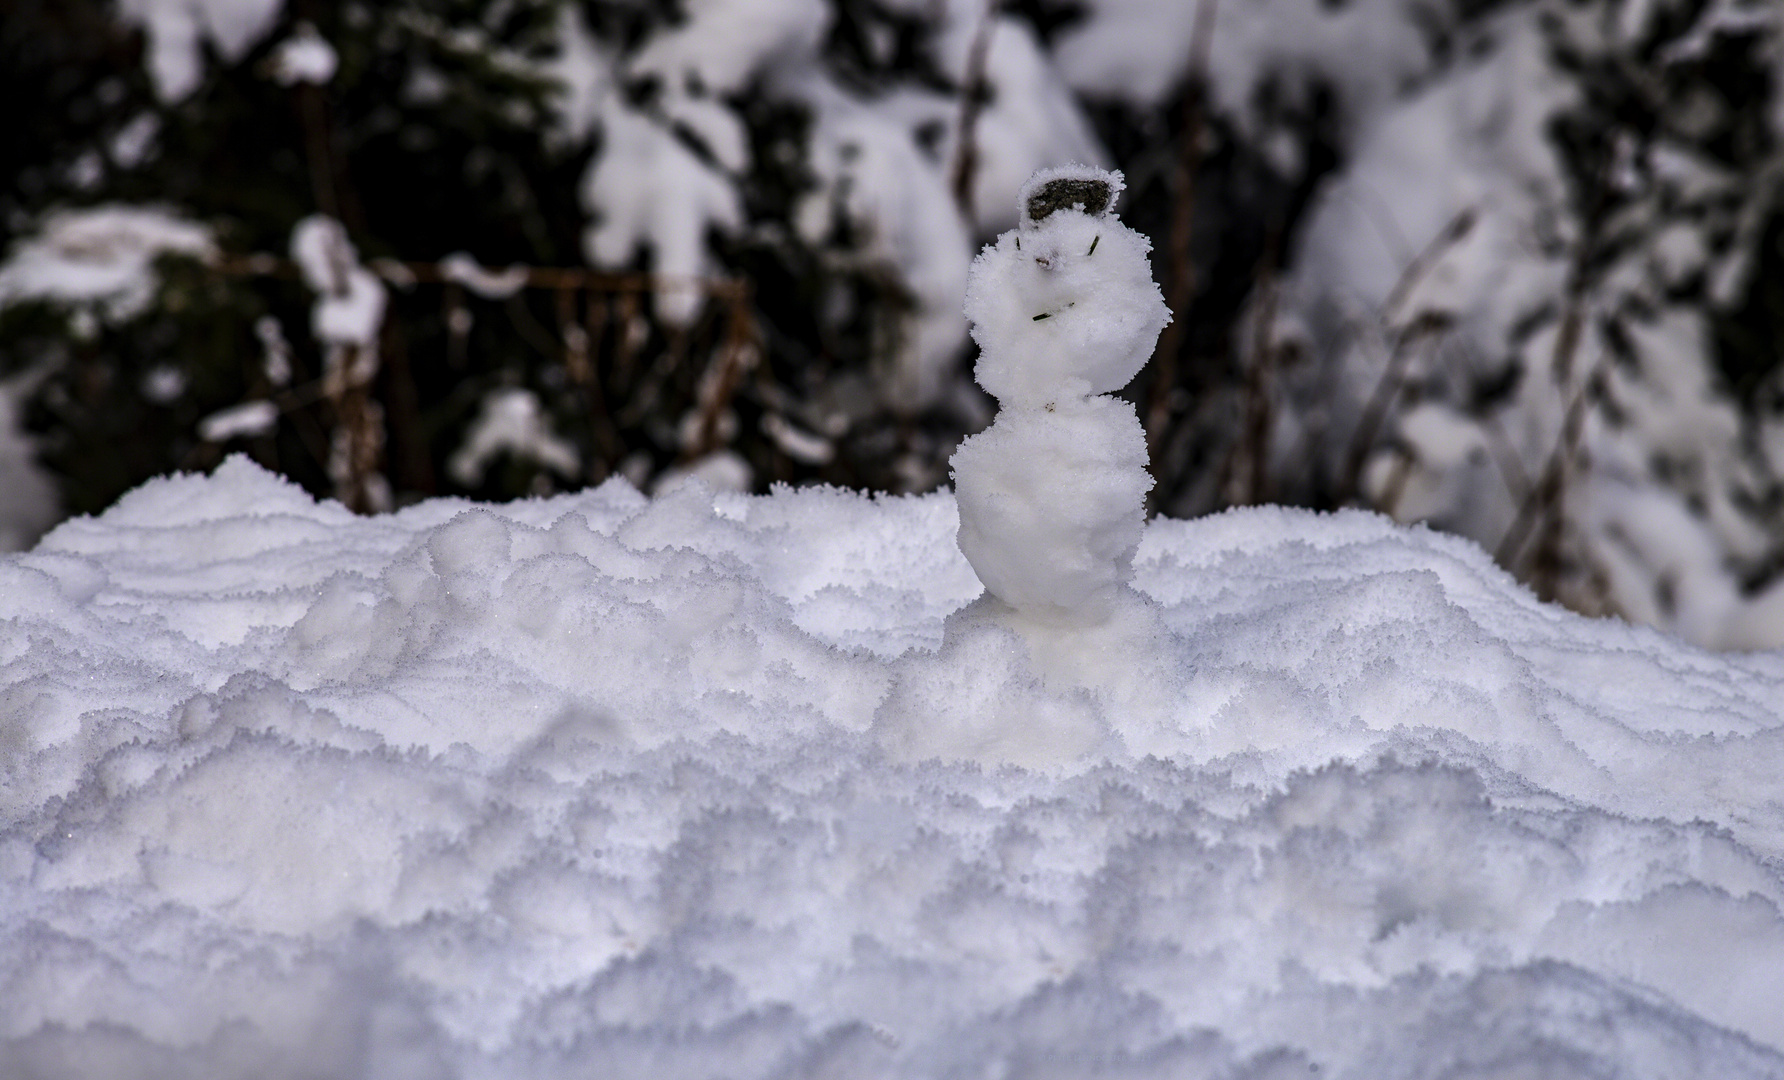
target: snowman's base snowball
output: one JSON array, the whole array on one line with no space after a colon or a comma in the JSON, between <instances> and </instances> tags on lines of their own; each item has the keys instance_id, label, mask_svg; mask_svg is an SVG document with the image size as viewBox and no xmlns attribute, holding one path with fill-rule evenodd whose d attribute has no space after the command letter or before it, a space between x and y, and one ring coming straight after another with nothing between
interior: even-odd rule
<instances>
[{"instance_id":1,"label":"snowman's base snowball","mask_svg":"<svg viewBox=\"0 0 1784 1080\"><path fill-rule=\"evenodd\" d=\"M1145 435L1132 405L1119 398L1078 396L1035 409L1002 409L990 428L963 441L951 460L960 518L958 545L989 592L1034 620L1087 627L1107 619L1117 595L1131 576L1131 562L1144 528L1144 498L1153 481L1148 473Z\"/></svg>"},{"instance_id":2,"label":"snowman's base snowball","mask_svg":"<svg viewBox=\"0 0 1784 1080\"><path fill-rule=\"evenodd\" d=\"M1124 585L1110 603L1108 617L1096 626L1063 625L1030 617L988 593L947 618L942 649L928 657L906 657L897 681L875 718L874 731L889 755L899 760L945 759L1008 763L1035 769L1067 769L1132 754L1115 721L1139 734L1166 719L1179 665L1156 604Z\"/></svg>"}]
</instances>

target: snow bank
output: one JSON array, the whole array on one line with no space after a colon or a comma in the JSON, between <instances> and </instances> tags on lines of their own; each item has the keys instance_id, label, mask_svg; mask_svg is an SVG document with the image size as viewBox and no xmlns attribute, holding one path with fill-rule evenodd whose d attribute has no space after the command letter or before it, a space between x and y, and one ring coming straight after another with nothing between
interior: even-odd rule
<instances>
[{"instance_id":1,"label":"snow bank","mask_svg":"<svg viewBox=\"0 0 1784 1080\"><path fill-rule=\"evenodd\" d=\"M0 563L0 1067L5 1076L692 1076L987 1075L1431 1077L1486 1074L1755 1077L1784 1075L1784 802L1784 656L1717 656L1536 603L1467 542L1369 517L1260 509L1147 527L1134 578L1164 623L1130 711L1083 693L1053 694L988 635L954 666L938 662L944 620L975 595L949 495L875 499L824 489L719 497L694 484L649 502L619 481L576 495L495 507L437 499L385 517L356 518L235 457L213 475L160 479ZM899 739L969 695L985 701L983 740L937 738L941 758L908 761ZM1025 724L1072 716L1099 737L1024 769Z\"/></svg>"}]
</instances>

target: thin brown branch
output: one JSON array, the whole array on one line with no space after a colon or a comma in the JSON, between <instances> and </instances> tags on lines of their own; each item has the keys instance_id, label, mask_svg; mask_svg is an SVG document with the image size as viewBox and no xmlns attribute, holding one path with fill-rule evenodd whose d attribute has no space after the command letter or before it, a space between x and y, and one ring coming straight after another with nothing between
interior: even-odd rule
<instances>
[{"instance_id":1,"label":"thin brown branch","mask_svg":"<svg viewBox=\"0 0 1784 1080\"><path fill-rule=\"evenodd\" d=\"M1256 298L1252 316L1253 340L1245 391L1245 424L1228 457L1223 485L1225 501L1231 505L1255 505L1268 500L1270 444L1273 421L1272 399L1276 365L1280 350L1274 339L1278 294L1275 254L1281 233L1275 233L1268 244L1257 273Z\"/></svg>"},{"instance_id":2,"label":"thin brown branch","mask_svg":"<svg viewBox=\"0 0 1784 1080\"><path fill-rule=\"evenodd\" d=\"M1447 331L1450 326L1449 317L1435 312L1423 315L1398 336L1382 373L1360 417L1347 452L1339 492L1339 503L1347 503L1359 492L1363 468L1389 413L1406 385L1405 372L1418 345Z\"/></svg>"},{"instance_id":3,"label":"thin brown branch","mask_svg":"<svg viewBox=\"0 0 1784 1080\"><path fill-rule=\"evenodd\" d=\"M970 47L960 89L960 111L956 134L954 156L950 170L950 188L965 220L971 222L975 214L973 183L978 163L976 128L978 118L989 98L989 88L986 74L990 44L1001 4L1000 0L987 0Z\"/></svg>"},{"instance_id":4,"label":"thin brown branch","mask_svg":"<svg viewBox=\"0 0 1784 1080\"><path fill-rule=\"evenodd\" d=\"M1449 249L1467 236L1477 222L1477 213L1474 207L1466 207L1455 215L1407 265L1384 301L1381 309L1383 319L1391 323L1399 309L1413 290L1430 272Z\"/></svg>"},{"instance_id":5,"label":"thin brown branch","mask_svg":"<svg viewBox=\"0 0 1784 1080\"><path fill-rule=\"evenodd\" d=\"M573 287L594 292L646 294L691 290L716 298L728 299L748 292L748 285L743 279L604 272L574 267L516 266L515 271L524 270L523 288L554 290ZM220 254L212 257L209 264L214 270L231 276L297 278L301 276L296 264L288 258L260 253L249 255ZM455 285L461 280L439 263L377 260L370 267L395 284L421 283Z\"/></svg>"},{"instance_id":6,"label":"thin brown branch","mask_svg":"<svg viewBox=\"0 0 1784 1080\"><path fill-rule=\"evenodd\" d=\"M694 442L685 451L689 461L704 456L717 449L721 441L722 419L732 400L744 375L756 361L755 331L746 298L739 297L729 305L724 338L715 361L716 366L702 379L697 396L698 417Z\"/></svg>"},{"instance_id":7,"label":"thin brown branch","mask_svg":"<svg viewBox=\"0 0 1784 1080\"><path fill-rule=\"evenodd\" d=\"M1543 550L1548 553L1549 561L1554 561L1561 538L1556 532L1560 525L1560 511L1567 481L1577 459L1589 408L1602 394L1610 358L1608 350L1600 354L1592 372L1570 399L1560 434L1535 485L1528 491L1514 520L1494 552L1495 561L1515 573L1531 534L1542 524ZM1571 350L1577 346L1578 332L1568 337L1567 365L1571 363ZM1557 366L1564 364L1562 358L1556 357Z\"/></svg>"},{"instance_id":8,"label":"thin brown branch","mask_svg":"<svg viewBox=\"0 0 1784 1080\"><path fill-rule=\"evenodd\" d=\"M1568 402L1561 433L1537 481L1527 493L1514 520L1495 549L1495 561L1515 574L1533 531L1542 539L1536 558L1540 571L1532 582L1540 596L1554 594L1565 525L1562 515L1566 486L1578 455L1588 409L1602 392L1611 356L1602 350L1591 374L1583 380ZM1568 271L1565 305L1551 358L1551 369L1557 384L1564 392L1572 381L1574 361L1584 330L1592 260L1597 252L1612 193L1612 180L1608 163L1598 174L1585 211L1582 234L1572 254Z\"/></svg>"},{"instance_id":9,"label":"thin brown branch","mask_svg":"<svg viewBox=\"0 0 1784 1080\"><path fill-rule=\"evenodd\" d=\"M1202 165L1206 123L1204 95L1218 0L1199 0L1192 36L1178 138L1178 152L1172 176L1173 215L1168 254L1170 289L1167 298L1173 320L1164 330L1154 351L1152 384L1146 419L1149 454L1155 456L1164 442L1172 411L1172 392L1178 384L1179 359L1187 333L1189 310L1198 289L1191 251L1194 231L1194 209L1197 181Z\"/></svg>"},{"instance_id":10,"label":"thin brown branch","mask_svg":"<svg viewBox=\"0 0 1784 1080\"><path fill-rule=\"evenodd\" d=\"M312 194L317 210L339 220L341 201L337 195L328 121L321 87L308 82L301 82L294 88L304 136L305 154Z\"/></svg>"}]
</instances>

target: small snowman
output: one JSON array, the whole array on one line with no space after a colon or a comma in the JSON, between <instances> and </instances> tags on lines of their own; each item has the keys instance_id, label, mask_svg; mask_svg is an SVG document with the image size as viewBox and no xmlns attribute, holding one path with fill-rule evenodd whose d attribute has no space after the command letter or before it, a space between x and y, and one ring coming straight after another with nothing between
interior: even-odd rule
<instances>
[{"instance_id":1,"label":"small snowman","mask_svg":"<svg viewBox=\"0 0 1784 1080\"><path fill-rule=\"evenodd\" d=\"M1131 403L1113 396L1140 371L1171 315L1151 275L1148 238L1124 226L1112 212L1124 182L1121 173L1074 165L1039 171L1019 193L1020 224L983 250L969 270L965 306L980 353L975 378L1001 404L992 426L962 442L951 461L959 511L958 545L1009 622L1053 631L1104 626L1131 600L1132 561L1144 529L1144 497L1151 487L1144 431Z\"/></svg>"},{"instance_id":2,"label":"small snowman","mask_svg":"<svg viewBox=\"0 0 1784 1080\"><path fill-rule=\"evenodd\" d=\"M983 251L969 269L965 311L981 351L975 377L1001 404L992 426L962 442L951 461L959 513L958 543L987 592L946 619L940 650L903 656L874 722L876 738L898 760L969 759L1047 770L1168 745L1178 723L1174 696L1185 664L1154 604L1128 585L1144 524L1144 497L1152 485L1143 430L1132 404L1113 396L1142 368L1171 315L1150 275L1149 240L1124 226L1112 212L1123 182L1120 174L1077 165L1038 172L1020 193L1021 223Z\"/></svg>"}]
</instances>

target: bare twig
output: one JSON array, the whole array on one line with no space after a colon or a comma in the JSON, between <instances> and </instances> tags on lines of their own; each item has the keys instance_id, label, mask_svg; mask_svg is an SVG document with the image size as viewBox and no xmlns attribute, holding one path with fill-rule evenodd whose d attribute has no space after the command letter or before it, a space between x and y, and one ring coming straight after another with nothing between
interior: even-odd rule
<instances>
[{"instance_id":1,"label":"bare twig","mask_svg":"<svg viewBox=\"0 0 1784 1080\"><path fill-rule=\"evenodd\" d=\"M1477 210L1473 207L1465 207L1450 219L1431 240L1407 265L1384 301L1381 309L1383 319L1391 324L1399 310L1413 290L1423 281L1446 253L1469 234L1477 221Z\"/></svg>"},{"instance_id":2,"label":"bare twig","mask_svg":"<svg viewBox=\"0 0 1784 1080\"><path fill-rule=\"evenodd\" d=\"M325 102L322 96L322 88L306 81L298 84L294 89L305 140L305 156L310 179L311 193L318 209L330 217L340 219L340 200L337 196Z\"/></svg>"},{"instance_id":3,"label":"bare twig","mask_svg":"<svg viewBox=\"0 0 1784 1080\"><path fill-rule=\"evenodd\" d=\"M734 298L728 309L724 342L718 352L714 365L701 381L697 400L698 416L693 444L686 448L686 457L691 460L705 455L718 448L721 441L722 419L745 373L754 365L758 355L755 330L750 316L747 295Z\"/></svg>"},{"instance_id":4,"label":"bare twig","mask_svg":"<svg viewBox=\"0 0 1784 1080\"><path fill-rule=\"evenodd\" d=\"M950 171L950 187L965 220L970 222L974 216L973 182L978 162L976 123L989 95L986 71L991 41L1002 0L987 0L968 54L960 90L960 110L955 142L955 152Z\"/></svg>"},{"instance_id":5,"label":"bare twig","mask_svg":"<svg viewBox=\"0 0 1784 1080\"><path fill-rule=\"evenodd\" d=\"M1171 420L1172 391L1178 383L1179 356L1187 333L1188 312L1195 298L1197 283L1191 252L1193 236L1196 183L1202 164L1205 122L1204 95L1218 0L1198 0L1196 21L1193 29L1178 139L1178 153L1172 175L1173 214L1169 248L1170 290L1167 300L1174 318L1162 333L1154 353L1152 386L1146 419L1149 455L1157 455Z\"/></svg>"},{"instance_id":6,"label":"bare twig","mask_svg":"<svg viewBox=\"0 0 1784 1080\"><path fill-rule=\"evenodd\" d=\"M710 375L697 387L697 445L709 449L717 446L722 426L719 421L759 351L752 313L753 295L747 280L723 278L687 278L642 274L614 274L580 268L518 266L505 272L523 288L554 293L558 333L554 335L516 294L502 297L514 328L532 347L563 363L570 382L584 399L592 436L605 467L591 470L591 478L621 459L626 448L620 427L638 420L663 390L662 383L683 369L688 334L669 334L669 347L640 381L635 379L644 296L687 289L723 304L725 327ZM324 376L302 386L266 396L281 414L303 414L308 407L326 400L333 415L333 430L321 441L306 439L312 453L326 465L342 502L362 511L388 505L388 485L382 475L384 409L371 390L378 369L374 350L335 348L325 357ZM374 260L370 269L405 289L422 282L442 286L442 316L447 325L449 362L463 367L470 323L470 292L461 284L462 272L438 263ZM287 258L257 253L249 256L218 255L209 262L214 271L233 277L301 278L297 265ZM595 355L615 322L606 380ZM625 405L617 417L609 406L608 385ZM577 294L587 296L586 314L578 319ZM609 319L609 303L618 305Z\"/></svg>"},{"instance_id":7,"label":"bare twig","mask_svg":"<svg viewBox=\"0 0 1784 1080\"><path fill-rule=\"evenodd\" d=\"M1267 501L1271 432L1273 420L1272 397L1276 362L1280 351L1273 338L1278 297L1275 254L1280 234L1276 233L1268 244L1257 274L1256 299L1253 315L1252 361L1247 372L1245 396L1245 425L1228 458L1224 488L1224 500L1231 505L1254 505Z\"/></svg>"},{"instance_id":8,"label":"bare twig","mask_svg":"<svg viewBox=\"0 0 1784 1080\"><path fill-rule=\"evenodd\" d=\"M1450 329L1451 317L1443 312L1420 312L1410 323L1395 330L1400 311L1419 284L1425 280L1447 252L1469 234L1477 220L1476 208L1466 207L1454 215L1407 264L1382 304L1380 318L1394 343L1383 370L1353 432L1338 483L1337 500L1340 504L1351 502L1360 490L1363 469L1389 414L1406 384L1405 373L1417 345Z\"/></svg>"},{"instance_id":9,"label":"bare twig","mask_svg":"<svg viewBox=\"0 0 1784 1080\"><path fill-rule=\"evenodd\" d=\"M1575 468L1589 407L1602 395L1611 355L1602 349L1592 371L1569 399L1559 437L1536 483L1527 492L1514 519L1495 550L1495 561L1516 574L1533 531L1541 540L1534 559L1536 570L1531 582L1540 595L1555 596L1565 532L1564 506L1566 486ZM1574 360L1584 331L1591 264L1600 243L1604 220L1612 198L1613 182L1609 163L1598 171L1583 218L1584 228L1570 260L1563 313L1551 358L1551 367L1556 383L1563 393L1572 382Z\"/></svg>"},{"instance_id":10,"label":"bare twig","mask_svg":"<svg viewBox=\"0 0 1784 1080\"><path fill-rule=\"evenodd\" d=\"M1562 523L1560 512L1567 481L1577 459L1589 408L1602 395L1610 357L1608 350L1600 355L1592 373L1580 386L1569 401L1561 432L1535 485L1527 492L1516 517L1495 549L1494 560L1515 572L1531 534L1541 522L1539 561L1556 562L1561 538L1557 532ZM1571 362L1571 349L1578 343L1576 335L1565 335L1570 352L1566 361L1558 356L1555 361L1559 367Z\"/></svg>"},{"instance_id":11,"label":"bare twig","mask_svg":"<svg viewBox=\"0 0 1784 1080\"><path fill-rule=\"evenodd\" d=\"M1437 313L1428 313L1419 317L1398 336L1379 380L1359 419L1346 455L1338 502L1349 502L1360 489L1361 475L1369 454L1390 411L1406 384L1405 372L1418 345L1447 331L1450 325L1449 316Z\"/></svg>"},{"instance_id":12,"label":"bare twig","mask_svg":"<svg viewBox=\"0 0 1784 1080\"><path fill-rule=\"evenodd\" d=\"M697 291L714 298L729 298L749 290L746 282L740 279L594 271L577 267L518 266L512 269L524 275L522 287L549 290L565 288L635 296L685 290ZM229 276L299 278L298 266L287 258L261 253L246 256L226 254L213 256L209 264L214 269ZM460 280L439 263L375 259L368 267L396 283L451 284Z\"/></svg>"}]
</instances>

